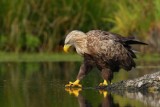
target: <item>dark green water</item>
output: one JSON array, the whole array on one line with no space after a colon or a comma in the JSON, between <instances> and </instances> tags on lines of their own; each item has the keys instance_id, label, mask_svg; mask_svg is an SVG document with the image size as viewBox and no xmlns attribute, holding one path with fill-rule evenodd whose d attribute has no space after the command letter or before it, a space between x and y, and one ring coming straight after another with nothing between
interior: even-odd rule
<instances>
[{"instance_id":1,"label":"dark green water","mask_svg":"<svg viewBox=\"0 0 160 107\"><path fill-rule=\"evenodd\" d=\"M127 92L123 95L119 95L110 93L105 91L103 92L99 90L93 88L98 85L103 80L100 76L98 71L95 69L88 75L83 79L82 83L85 89L80 91L78 96L72 93L77 90L71 90L65 91L64 85L70 81L74 81L79 69L80 63L78 62L58 62L54 63L48 62L42 62L38 63L0 63L0 107L154 107L159 106L160 98L160 93L131 93ZM132 70L133 71L127 72L122 70L118 73L115 73L113 82L122 80L135 78L141 76L145 74L152 73L160 70L160 62L142 62L137 64L137 68Z\"/></svg>"}]
</instances>

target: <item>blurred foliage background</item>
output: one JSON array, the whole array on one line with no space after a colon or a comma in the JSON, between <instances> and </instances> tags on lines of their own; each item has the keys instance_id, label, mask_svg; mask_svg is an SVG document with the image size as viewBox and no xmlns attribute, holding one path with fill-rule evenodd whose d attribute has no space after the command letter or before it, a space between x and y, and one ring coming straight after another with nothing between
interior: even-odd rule
<instances>
[{"instance_id":1,"label":"blurred foliage background","mask_svg":"<svg viewBox=\"0 0 160 107\"><path fill-rule=\"evenodd\" d=\"M149 52L160 52L160 0L125 0L118 1L116 0L63 0L0 0L0 51L7 52L13 52L17 53L26 52L30 53L37 52L47 53L60 52L62 49L63 41L67 33L72 30L76 29L81 30L85 32L92 29L100 29L117 33L126 36L132 35L137 37L139 39L144 41L148 43L150 48L146 50L142 48L140 49Z\"/></svg>"}]
</instances>

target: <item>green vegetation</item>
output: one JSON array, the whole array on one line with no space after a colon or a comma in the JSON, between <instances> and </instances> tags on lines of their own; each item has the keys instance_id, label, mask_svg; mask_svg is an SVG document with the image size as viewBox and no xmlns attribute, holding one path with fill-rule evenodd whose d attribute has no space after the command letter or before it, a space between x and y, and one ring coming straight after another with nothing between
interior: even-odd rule
<instances>
[{"instance_id":1,"label":"green vegetation","mask_svg":"<svg viewBox=\"0 0 160 107\"><path fill-rule=\"evenodd\" d=\"M121 34L125 36L133 35L143 40L148 42L152 47L146 51L160 51L159 47L160 43L159 44L160 39L158 37L160 33L160 1L158 0L145 1L133 0L132 1L124 0L117 2L117 0L99 0L97 3L97 0L83 0L79 1L71 0L25 0L0 0L0 24L1 22L0 31L0 51L11 52L16 53L27 52L31 53L38 52L46 53L59 52L62 48L63 40L66 34L70 31L74 29L78 29L85 32L91 29L100 29L110 31Z\"/></svg>"},{"instance_id":2,"label":"green vegetation","mask_svg":"<svg viewBox=\"0 0 160 107\"><path fill-rule=\"evenodd\" d=\"M148 62L155 61L160 61L160 57L159 53L155 53L153 54L148 54L142 55L138 55L138 59L136 60L143 61L150 61Z\"/></svg>"},{"instance_id":3,"label":"green vegetation","mask_svg":"<svg viewBox=\"0 0 160 107\"><path fill-rule=\"evenodd\" d=\"M82 59L79 55L75 54L61 54L57 53L53 54L49 54L39 53L41 54L35 53L30 54L28 53L16 53L18 54L12 53L0 53L0 62L46 62L44 61L49 62L55 62L59 61L57 62L66 61L81 61Z\"/></svg>"}]
</instances>

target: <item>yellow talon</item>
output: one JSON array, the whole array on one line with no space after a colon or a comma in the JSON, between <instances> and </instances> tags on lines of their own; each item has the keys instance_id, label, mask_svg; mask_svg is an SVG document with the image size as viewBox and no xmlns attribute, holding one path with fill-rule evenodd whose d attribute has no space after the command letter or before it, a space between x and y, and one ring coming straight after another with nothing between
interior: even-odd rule
<instances>
[{"instance_id":1,"label":"yellow talon","mask_svg":"<svg viewBox=\"0 0 160 107\"><path fill-rule=\"evenodd\" d=\"M99 86L107 86L108 84L108 83L105 79L104 82L99 84Z\"/></svg>"},{"instance_id":2,"label":"yellow talon","mask_svg":"<svg viewBox=\"0 0 160 107\"><path fill-rule=\"evenodd\" d=\"M69 84L66 84L65 87L80 87L81 89L82 85L78 83L81 81L77 79L75 82L69 82Z\"/></svg>"}]
</instances>

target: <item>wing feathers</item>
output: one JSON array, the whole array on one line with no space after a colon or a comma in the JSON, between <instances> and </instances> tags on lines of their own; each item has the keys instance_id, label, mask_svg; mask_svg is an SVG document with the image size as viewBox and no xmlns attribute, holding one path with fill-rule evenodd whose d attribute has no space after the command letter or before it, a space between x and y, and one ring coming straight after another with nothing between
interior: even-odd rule
<instances>
[{"instance_id":1,"label":"wing feathers","mask_svg":"<svg viewBox=\"0 0 160 107\"><path fill-rule=\"evenodd\" d=\"M128 37L123 37L118 34L116 34L99 30L92 30L87 33L88 43L88 49L96 58L97 65L101 66L102 63L106 63L106 66L109 66L112 71L118 71L120 68L121 67L126 70L128 71L132 69L132 67L135 67L136 65L133 59L134 58L136 58L136 56L134 52L132 51L132 47L129 45L138 44L147 45L147 44L137 40L132 36ZM95 40L97 41L94 41Z\"/></svg>"},{"instance_id":2,"label":"wing feathers","mask_svg":"<svg viewBox=\"0 0 160 107\"><path fill-rule=\"evenodd\" d=\"M124 41L124 43L129 45L136 44L149 45L145 43L140 41L131 39L131 40Z\"/></svg>"}]
</instances>

